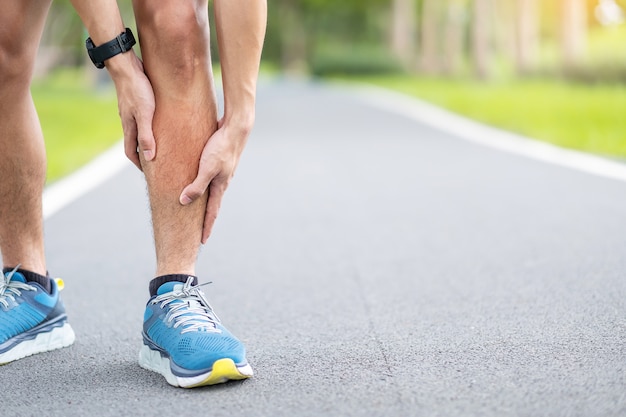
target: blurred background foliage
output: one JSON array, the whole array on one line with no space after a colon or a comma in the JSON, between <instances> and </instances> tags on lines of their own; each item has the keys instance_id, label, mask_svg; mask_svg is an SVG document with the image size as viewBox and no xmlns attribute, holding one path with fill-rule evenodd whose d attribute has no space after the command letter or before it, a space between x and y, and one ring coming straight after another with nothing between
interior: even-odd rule
<instances>
[{"instance_id":1,"label":"blurred background foliage","mask_svg":"<svg viewBox=\"0 0 626 417\"><path fill-rule=\"evenodd\" d=\"M269 0L268 27L263 59L265 67L291 74L322 76L333 75L396 73L425 74L449 77L475 77L481 79L495 79L506 77L551 76L586 82L626 82L626 29L624 22L625 0L302 0ZM84 29L68 0L54 0L40 51L38 74L42 75L59 66L80 66L86 64L84 49ZM127 25L134 27L131 0L118 0Z\"/></svg>"},{"instance_id":2,"label":"blurred background foliage","mask_svg":"<svg viewBox=\"0 0 626 417\"><path fill-rule=\"evenodd\" d=\"M276 77L323 77L346 82L366 82L412 95L484 122L562 146L622 159L626 157L626 126L623 115L626 104L626 0L268 0L268 25L261 70ZM88 60L83 46L87 34L68 0L54 0L40 48L33 92L43 126L49 157L49 177L52 181L83 164L122 136L121 126L117 120L116 99L106 71L96 71ZM126 25L135 28L131 0L118 0ZM220 61L214 35L211 40L214 62Z\"/></svg>"}]
</instances>

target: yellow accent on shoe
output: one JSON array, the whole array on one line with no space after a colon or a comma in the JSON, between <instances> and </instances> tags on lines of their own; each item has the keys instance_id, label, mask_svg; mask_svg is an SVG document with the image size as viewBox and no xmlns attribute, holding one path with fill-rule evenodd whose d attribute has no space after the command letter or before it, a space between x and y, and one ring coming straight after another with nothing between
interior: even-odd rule
<instances>
[{"instance_id":1,"label":"yellow accent on shoe","mask_svg":"<svg viewBox=\"0 0 626 417\"><path fill-rule=\"evenodd\" d=\"M237 368L233 360L228 358L218 360L214 363L213 368L209 376L203 381L197 384L185 388L191 388L209 385L224 383L230 380L240 380L249 378L249 376L242 374Z\"/></svg>"},{"instance_id":2,"label":"yellow accent on shoe","mask_svg":"<svg viewBox=\"0 0 626 417\"><path fill-rule=\"evenodd\" d=\"M62 291L64 289L65 285L63 279L59 278L54 278L55 282L59 291Z\"/></svg>"}]
</instances>

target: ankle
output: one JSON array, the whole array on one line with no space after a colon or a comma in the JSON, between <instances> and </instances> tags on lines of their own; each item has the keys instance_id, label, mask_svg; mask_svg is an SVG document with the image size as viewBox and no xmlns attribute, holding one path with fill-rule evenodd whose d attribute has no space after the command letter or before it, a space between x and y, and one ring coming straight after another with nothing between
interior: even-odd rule
<instances>
[{"instance_id":1,"label":"ankle","mask_svg":"<svg viewBox=\"0 0 626 417\"><path fill-rule=\"evenodd\" d=\"M151 298L156 295L159 287L167 282L178 282L185 283L189 277L193 277L194 280L193 285L197 285L197 277L193 275L185 274L170 274L159 276L150 281L149 286L149 290Z\"/></svg>"},{"instance_id":2,"label":"ankle","mask_svg":"<svg viewBox=\"0 0 626 417\"><path fill-rule=\"evenodd\" d=\"M51 278L49 276L45 276L29 270L19 268L15 271L23 275L27 282L38 283L47 293L51 293L51 281L50 283ZM3 274L13 271L16 267L10 268L12 267L4 267L3 270Z\"/></svg>"}]
</instances>

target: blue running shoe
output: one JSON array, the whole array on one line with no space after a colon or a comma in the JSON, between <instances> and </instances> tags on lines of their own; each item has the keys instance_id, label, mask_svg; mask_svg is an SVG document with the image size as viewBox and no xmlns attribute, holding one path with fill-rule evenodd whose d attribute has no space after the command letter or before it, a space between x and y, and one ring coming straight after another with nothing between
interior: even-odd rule
<instances>
[{"instance_id":1,"label":"blue running shoe","mask_svg":"<svg viewBox=\"0 0 626 417\"><path fill-rule=\"evenodd\" d=\"M185 284L178 282L166 282L159 287L157 294L148 301L145 311L143 329L143 345L139 354L139 366L158 373L164 376L170 385L186 388L217 384L233 380L240 380L253 376L253 371L246 359L244 345L222 325L210 306L199 286L193 286L194 277L189 277Z\"/></svg>"},{"instance_id":2,"label":"blue running shoe","mask_svg":"<svg viewBox=\"0 0 626 417\"><path fill-rule=\"evenodd\" d=\"M15 269L2 275L0 279L0 365L34 354L66 347L72 344L75 339L74 333L68 322L63 304L59 297L59 292L62 287L62 281L51 280L51 294L47 293L38 283L27 282L23 275Z\"/></svg>"}]
</instances>

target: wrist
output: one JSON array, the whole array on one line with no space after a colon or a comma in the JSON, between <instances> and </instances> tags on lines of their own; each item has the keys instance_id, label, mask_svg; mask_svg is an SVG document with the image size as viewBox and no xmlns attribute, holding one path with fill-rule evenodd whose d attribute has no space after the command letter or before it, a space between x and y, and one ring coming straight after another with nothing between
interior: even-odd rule
<instances>
[{"instance_id":1,"label":"wrist","mask_svg":"<svg viewBox=\"0 0 626 417\"><path fill-rule=\"evenodd\" d=\"M246 144L254 123L249 117L244 120L242 119L224 119L222 126L223 131L230 143L234 146L238 153L241 153Z\"/></svg>"},{"instance_id":2,"label":"wrist","mask_svg":"<svg viewBox=\"0 0 626 417\"><path fill-rule=\"evenodd\" d=\"M115 56L129 52L136 43L134 36L130 28L127 28L111 40L97 45L90 36L85 43L89 57L95 66L100 69L105 68L106 62Z\"/></svg>"},{"instance_id":3,"label":"wrist","mask_svg":"<svg viewBox=\"0 0 626 417\"><path fill-rule=\"evenodd\" d=\"M224 119L224 126L230 130L234 132L238 132L246 135L252 130L255 120L255 112L253 107L251 110L241 112L233 114L225 114Z\"/></svg>"},{"instance_id":4,"label":"wrist","mask_svg":"<svg viewBox=\"0 0 626 417\"><path fill-rule=\"evenodd\" d=\"M128 52L121 54L115 56L106 61L106 68L115 84L122 80L134 78L138 73L143 75L144 73L143 68L139 59L135 54L133 50Z\"/></svg>"}]
</instances>

